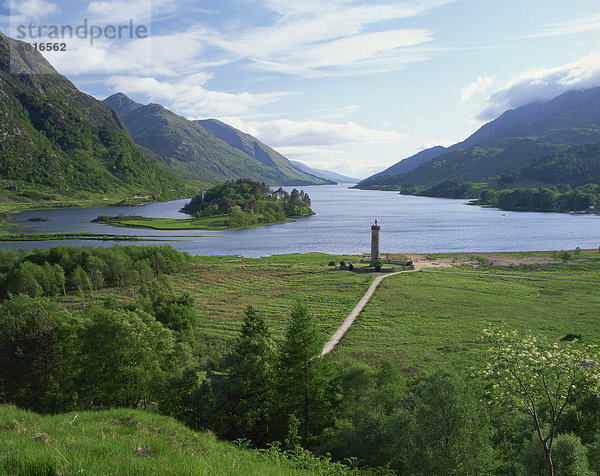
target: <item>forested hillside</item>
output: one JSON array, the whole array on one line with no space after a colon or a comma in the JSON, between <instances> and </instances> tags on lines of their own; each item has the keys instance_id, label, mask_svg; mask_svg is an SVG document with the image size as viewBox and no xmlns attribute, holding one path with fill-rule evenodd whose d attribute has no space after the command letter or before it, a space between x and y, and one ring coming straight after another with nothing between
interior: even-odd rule
<instances>
[{"instance_id":1,"label":"forested hillside","mask_svg":"<svg viewBox=\"0 0 600 476\"><path fill-rule=\"evenodd\" d=\"M139 151L121 121L111 108L90 96L80 92L64 77L57 73L37 51L26 52L19 49L20 42L10 40L0 33L0 114L4 117L0 123L0 194L5 197L30 200L68 199L109 195L113 198L125 198L137 194L160 199L173 198L188 190L181 182L163 170Z\"/></svg>"}]
</instances>

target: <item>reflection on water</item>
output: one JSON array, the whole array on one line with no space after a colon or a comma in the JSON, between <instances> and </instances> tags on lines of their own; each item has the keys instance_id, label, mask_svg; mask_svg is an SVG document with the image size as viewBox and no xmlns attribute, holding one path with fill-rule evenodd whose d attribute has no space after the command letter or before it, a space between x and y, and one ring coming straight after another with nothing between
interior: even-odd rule
<instances>
[{"instance_id":1,"label":"reflection on water","mask_svg":"<svg viewBox=\"0 0 600 476\"><path fill-rule=\"evenodd\" d=\"M459 200L404 196L394 192L366 191L348 189L348 185L303 187L310 196L315 216L300 218L290 223L239 230L217 231L165 231L123 228L89 222L99 215L136 214L150 217L183 218L188 216L177 212L187 200L151 204L141 207L96 207L52 210L25 211L14 215L20 224L28 225L27 233L84 232L114 234L154 235L178 240L167 244L195 255L240 255L251 257L290 253L323 252L334 254L358 254L369 251L370 227L375 218L381 227L381 252L429 252L551 250L581 248L598 248L600 244L600 216L551 213L510 212L464 205L465 200ZM59 244L109 246L114 243L109 241L83 241L66 240L26 243L0 243L0 248L29 248L58 246ZM50 217L52 222L27 222L29 217ZM164 244L164 242L140 242L135 244Z\"/></svg>"}]
</instances>

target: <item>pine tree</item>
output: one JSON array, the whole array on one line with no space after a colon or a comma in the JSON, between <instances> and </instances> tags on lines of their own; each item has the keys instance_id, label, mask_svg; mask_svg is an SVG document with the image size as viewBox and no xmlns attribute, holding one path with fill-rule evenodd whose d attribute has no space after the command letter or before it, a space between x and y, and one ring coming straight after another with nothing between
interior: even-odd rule
<instances>
[{"instance_id":1,"label":"pine tree","mask_svg":"<svg viewBox=\"0 0 600 476\"><path fill-rule=\"evenodd\" d=\"M301 444L306 447L310 447L325 427L332 423L332 411L337 399L332 371L328 359L319 357L323 343L314 319L305 305L299 303L292 309L291 322L279 351L279 358L276 377L277 387L277 404L278 439L284 440L294 421L299 420L299 435Z\"/></svg>"},{"instance_id":2,"label":"pine tree","mask_svg":"<svg viewBox=\"0 0 600 476\"><path fill-rule=\"evenodd\" d=\"M264 446L269 440L269 413L271 402L275 356L275 346L269 329L263 316L250 305L246 310L241 332L232 351L225 359L226 376L217 389L216 401L217 425L221 437L232 439L243 438L251 440L255 446Z\"/></svg>"}]
</instances>

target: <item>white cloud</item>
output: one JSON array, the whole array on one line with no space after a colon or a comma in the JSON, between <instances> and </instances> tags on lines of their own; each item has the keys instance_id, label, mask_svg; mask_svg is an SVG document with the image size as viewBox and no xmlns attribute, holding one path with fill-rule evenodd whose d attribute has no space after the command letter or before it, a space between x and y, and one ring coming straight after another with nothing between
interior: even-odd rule
<instances>
[{"instance_id":1,"label":"white cloud","mask_svg":"<svg viewBox=\"0 0 600 476\"><path fill-rule=\"evenodd\" d=\"M389 166L399 159L394 147L390 148L390 144L404 144L409 137L394 130L369 129L351 122L335 123L320 121L292 121L287 119L264 121L246 121L238 117L233 116L219 118L224 122L253 136L271 146L288 158L299 161L312 167L321 168L356 177L366 177Z\"/></svg>"},{"instance_id":2,"label":"white cloud","mask_svg":"<svg viewBox=\"0 0 600 476\"><path fill-rule=\"evenodd\" d=\"M371 31L378 25L385 22L390 26L392 21L411 17L424 13L431 9L456 0L434 0L382 2L365 4L345 0L295 2L286 0L266 2L276 15L276 19L271 25L241 30L218 31L211 28L197 27L194 32L206 43L221 50L232 62L242 59L249 60L255 69L306 76L316 76L334 73L344 69L355 70L358 66L365 72L387 71L404 67L407 63L424 60L427 56L422 50L417 55L411 48L432 41L432 32L420 29L383 29L377 32Z\"/></svg>"},{"instance_id":3,"label":"white cloud","mask_svg":"<svg viewBox=\"0 0 600 476\"><path fill-rule=\"evenodd\" d=\"M591 15L572 21L552 24L531 33L528 37L547 37L571 35L576 34L592 32L600 30L600 14Z\"/></svg>"},{"instance_id":4,"label":"white cloud","mask_svg":"<svg viewBox=\"0 0 600 476\"><path fill-rule=\"evenodd\" d=\"M320 146L331 146L352 143L388 144L402 141L407 137L395 131L388 131L365 128L352 122L340 123L333 123L321 121L293 121L286 119L281 119L263 122L251 121L246 122L233 117L228 117L224 121L258 138L268 144L275 147Z\"/></svg>"},{"instance_id":5,"label":"white cloud","mask_svg":"<svg viewBox=\"0 0 600 476\"><path fill-rule=\"evenodd\" d=\"M86 74L99 74L106 75L122 73L133 74L144 74L151 71L152 63L151 43L145 39L129 41L125 43L97 40L91 46L87 40L65 39L67 52L44 52L44 55L61 74L71 75Z\"/></svg>"},{"instance_id":6,"label":"white cloud","mask_svg":"<svg viewBox=\"0 0 600 476\"><path fill-rule=\"evenodd\" d=\"M476 80L466 87L461 90L461 103L469 101L474 94L484 91L490 87L494 81L494 78L485 76L478 76Z\"/></svg>"},{"instance_id":7,"label":"white cloud","mask_svg":"<svg viewBox=\"0 0 600 476\"><path fill-rule=\"evenodd\" d=\"M58 5L52 2L45 0L20 0L22 1L12 0L10 4L11 15L19 18L32 19L38 19L52 13L60 12Z\"/></svg>"},{"instance_id":8,"label":"white cloud","mask_svg":"<svg viewBox=\"0 0 600 476\"><path fill-rule=\"evenodd\" d=\"M149 101L159 103L176 113L192 119L204 117L212 117L233 114L244 114L253 112L256 107L276 101L286 93L253 94L246 92L235 94L208 90L202 85L211 77L203 73L198 73L173 81L162 81L150 76L112 76L107 80L107 84L111 85L115 93L119 91L128 95L145 96Z\"/></svg>"},{"instance_id":9,"label":"white cloud","mask_svg":"<svg viewBox=\"0 0 600 476\"><path fill-rule=\"evenodd\" d=\"M96 0L89 3L87 7L87 13L91 16L90 21L101 22L114 22L112 21L122 22L130 19L138 22L151 19L153 11L157 11L164 12L172 10L174 7L172 0Z\"/></svg>"},{"instance_id":10,"label":"white cloud","mask_svg":"<svg viewBox=\"0 0 600 476\"><path fill-rule=\"evenodd\" d=\"M537 68L515 75L507 85L495 91L488 99L486 107L476 118L482 120L491 120L507 110L538 101L547 101L569 90L578 89L583 89L600 86L600 50L583 57L577 61L553 68Z\"/></svg>"}]
</instances>

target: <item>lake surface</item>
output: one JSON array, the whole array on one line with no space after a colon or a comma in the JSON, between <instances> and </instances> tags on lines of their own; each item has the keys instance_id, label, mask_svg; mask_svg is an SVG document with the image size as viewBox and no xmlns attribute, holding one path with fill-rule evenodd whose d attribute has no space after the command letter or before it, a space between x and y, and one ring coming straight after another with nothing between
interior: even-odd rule
<instances>
[{"instance_id":1,"label":"lake surface","mask_svg":"<svg viewBox=\"0 0 600 476\"><path fill-rule=\"evenodd\" d=\"M133 244L167 244L195 255L238 255L254 257L291 253L324 252L334 254L355 254L368 253L370 249L370 227L376 218L381 228L381 249L383 253L482 251L518 251L598 248L600 244L600 215L574 215L557 213L511 212L465 205L466 200L461 200L406 196L393 192L350 190L347 185L329 186L308 186L303 189L310 195L315 216L302 218L290 223L239 230L217 231L164 231L124 228L89 222L99 215L133 214L151 217L184 218L189 217L177 211L189 200L181 200L146 205L142 207L98 207L27 211L13 215L19 223L30 226L22 231L29 233L84 232L111 234L153 235L180 241L138 241ZM0 248L47 248L62 244L71 245L112 246L112 241L59 241L0 243ZM46 222L27 222L29 217L47 217L53 220ZM117 242L128 245L133 242Z\"/></svg>"}]
</instances>

